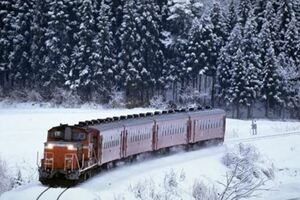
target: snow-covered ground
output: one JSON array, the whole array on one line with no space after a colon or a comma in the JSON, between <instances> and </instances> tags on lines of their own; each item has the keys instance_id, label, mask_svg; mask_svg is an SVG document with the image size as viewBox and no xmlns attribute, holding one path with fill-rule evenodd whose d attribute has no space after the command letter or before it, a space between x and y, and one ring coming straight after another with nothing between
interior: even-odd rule
<instances>
[{"instance_id":1,"label":"snow-covered ground","mask_svg":"<svg viewBox=\"0 0 300 200\"><path fill-rule=\"evenodd\" d=\"M161 185L166 175L174 172L178 177L179 183L177 192L185 199L193 199L191 194L195 178L209 184L214 184L218 181L222 181L228 169L222 164L221 159L225 152L237 144L242 143L254 145L260 152L267 163L273 163L275 167L275 179L269 182L267 186L270 190L265 192L258 198L252 199L265 199L276 200L300 198L300 122L292 122L257 120L258 132L256 136L251 135L251 121L227 119L226 138L223 146L215 146L187 152L177 149L175 153L158 157L147 156L132 164L120 163L120 166L109 171L100 174L86 182L65 192L60 199L64 200L73 199L99 200L122 199L134 199L131 191L139 185ZM37 181L36 156L37 150L42 154L43 144L46 139L46 132L51 127L63 123L73 124L82 120L135 113L146 112L152 109L118 109L88 108L74 109L52 108L43 108L28 106L19 106L6 108L0 106L0 157L8 163L10 173L16 173L16 169L21 169L22 174L25 179L34 179L29 184L5 193L0 196L0 200L19 200L36 199L40 192L46 188ZM64 188L52 188L39 199L55 199ZM288 135L283 133L292 133Z\"/></svg>"}]
</instances>

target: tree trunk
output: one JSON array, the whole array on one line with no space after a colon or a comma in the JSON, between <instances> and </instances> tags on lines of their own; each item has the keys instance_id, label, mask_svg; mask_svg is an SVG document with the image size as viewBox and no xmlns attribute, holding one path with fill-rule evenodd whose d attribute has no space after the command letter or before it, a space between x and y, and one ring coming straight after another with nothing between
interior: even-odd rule
<instances>
[{"instance_id":1,"label":"tree trunk","mask_svg":"<svg viewBox=\"0 0 300 200\"><path fill-rule=\"evenodd\" d=\"M216 78L214 74L212 81L211 97L211 106L214 107L215 105L215 86Z\"/></svg>"},{"instance_id":2,"label":"tree trunk","mask_svg":"<svg viewBox=\"0 0 300 200\"><path fill-rule=\"evenodd\" d=\"M176 83L176 81L174 81L172 85L172 99L175 103L176 99L176 87L175 89L176 85L175 87Z\"/></svg>"},{"instance_id":3,"label":"tree trunk","mask_svg":"<svg viewBox=\"0 0 300 200\"><path fill-rule=\"evenodd\" d=\"M207 77L205 74L204 83L204 93L207 94ZM206 94L204 97L204 106L206 106Z\"/></svg>"},{"instance_id":4,"label":"tree trunk","mask_svg":"<svg viewBox=\"0 0 300 200\"><path fill-rule=\"evenodd\" d=\"M251 117L251 106L247 106L247 119L250 119Z\"/></svg>"},{"instance_id":5,"label":"tree trunk","mask_svg":"<svg viewBox=\"0 0 300 200\"><path fill-rule=\"evenodd\" d=\"M269 116L268 114L269 112L269 107L268 100L267 98L265 105L265 115L268 119Z\"/></svg>"},{"instance_id":6,"label":"tree trunk","mask_svg":"<svg viewBox=\"0 0 300 200\"><path fill-rule=\"evenodd\" d=\"M241 118L240 117L240 107L239 103L236 104L237 110L237 119Z\"/></svg>"}]
</instances>

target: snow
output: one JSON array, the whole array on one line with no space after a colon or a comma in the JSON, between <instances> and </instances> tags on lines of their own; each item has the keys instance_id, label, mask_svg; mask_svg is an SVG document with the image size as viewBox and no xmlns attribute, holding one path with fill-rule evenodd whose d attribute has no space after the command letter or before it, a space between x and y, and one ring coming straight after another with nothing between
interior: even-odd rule
<instances>
[{"instance_id":1,"label":"snow","mask_svg":"<svg viewBox=\"0 0 300 200\"><path fill-rule=\"evenodd\" d=\"M119 162L118 167L101 173L88 181L66 191L60 199L64 200L71 199L103 200L116 199L134 199L131 190L137 183L148 183L153 181L155 185L161 186L166 174L172 171L176 174L184 173L185 181L179 182L178 191L184 199L193 199L191 195L195 179L203 181L207 184L214 184L218 181L222 181L227 170L226 166L222 164L221 159L225 152L240 142L253 145L259 150L265 161L273 163L275 168L275 179L266 185L272 190L264 192L261 197L252 200L266 199L275 200L300 198L300 122L294 121L281 121L257 120L258 134L254 136L251 133L251 121L227 119L226 136L224 145L202 148L187 152L179 148L174 148L172 152L168 155L155 156L147 155L139 157L138 161L131 164ZM29 199L35 199L46 187L41 185L37 180L36 165L36 151L42 153L43 143L46 139L46 133L48 129L60 123L66 123L73 124L83 120L151 111L154 110L141 108L131 109L111 109L88 107L77 109L53 108L43 108L26 104L6 107L0 104L0 157L6 161L12 174L21 167L23 177L32 181L26 185L0 195L0 200ZM56 199L59 193L63 191L63 188L51 188L40 199Z\"/></svg>"}]
</instances>

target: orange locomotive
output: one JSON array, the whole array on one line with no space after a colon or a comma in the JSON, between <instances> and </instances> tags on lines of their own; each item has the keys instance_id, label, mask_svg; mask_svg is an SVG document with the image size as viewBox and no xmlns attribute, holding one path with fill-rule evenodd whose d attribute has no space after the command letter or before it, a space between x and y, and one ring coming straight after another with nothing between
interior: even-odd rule
<instances>
[{"instance_id":1,"label":"orange locomotive","mask_svg":"<svg viewBox=\"0 0 300 200\"><path fill-rule=\"evenodd\" d=\"M167 111L117 117L87 121L73 126L63 125L51 128L48 132L47 142L45 144L44 155L39 168L39 179L44 184L61 184L62 181L68 184L75 184L92 176L93 172L103 169L119 160L132 159L137 155L146 152L155 152L179 145L189 145L201 142L214 140L222 142L224 140L225 128L225 111L218 109L204 109L200 107L198 109L180 110L173 110Z\"/></svg>"}]
</instances>

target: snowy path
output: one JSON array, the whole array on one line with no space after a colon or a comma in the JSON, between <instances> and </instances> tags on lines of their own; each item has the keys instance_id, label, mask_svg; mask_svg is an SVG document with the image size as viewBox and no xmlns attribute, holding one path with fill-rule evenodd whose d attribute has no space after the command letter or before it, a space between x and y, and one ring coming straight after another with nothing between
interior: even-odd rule
<instances>
[{"instance_id":1,"label":"snowy path","mask_svg":"<svg viewBox=\"0 0 300 200\"><path fill-rule=\"evenodd\" d=\"M184 172L186 178L185 182L180 189L182 193L190 194L193 185L193 181L197 178L204 180L209 183L214 183L218 180L222 180L227 169L220 161L226 149L231 147L240 142L252 144L258 148L261 154L265 155L267 159L272 161L277 169L277 175L271 186L273 190L263 194L262 198L256 199L269 199L276 200L291 199L300 197L300 122L280 122L264 120L258 120L258 135L254 136L250 135L250 121L228 119L227 124L225 144L222 146L218 146L186 152L177 149L176 152L167 156L155 157L147 156L132 164L126 164L122 163L116 168L100 174L88 181L74 188L69 189L61 196L61 200L75 199L98 200L112 200L115 198L125 196L126 200L130 199L130 193L128 189L131 185L151 179L155 182L162 180L165 174L172 170L178 173ZM7 160L13 170L16 165L23 168L22 173L26 176L36 176L36 174L32 175L32 171L35 171L35 156L37 150L42 151L44 141L46 137L46 130L59 122L72 124L80 120L125 114L125 113L146 112L146 109L124 110L106 110L76 109L1 109L0 116L0 122L6 122L0 125L0 155ZM2 200L23 200L36 199L38 196L46 187L41 185L38 181L33 181L32 183L4 194L0 198ZM56 188L48 192L40 198L42 200L49 199L56 199L58 194L64 189ZM11 145L19 147L10 152ZM18 163L22 157L25 162ZM192 199L188 194L185 199Z\"/></svg>"}]
</instances>

